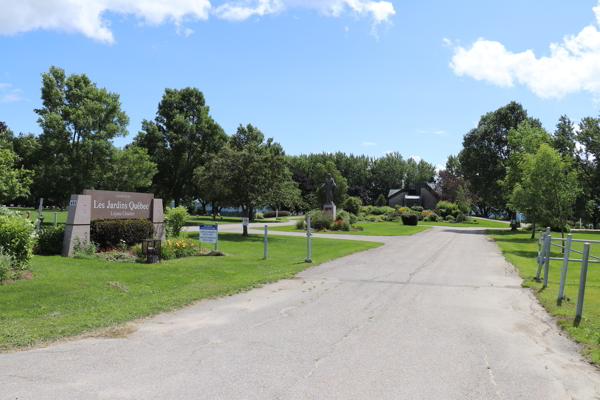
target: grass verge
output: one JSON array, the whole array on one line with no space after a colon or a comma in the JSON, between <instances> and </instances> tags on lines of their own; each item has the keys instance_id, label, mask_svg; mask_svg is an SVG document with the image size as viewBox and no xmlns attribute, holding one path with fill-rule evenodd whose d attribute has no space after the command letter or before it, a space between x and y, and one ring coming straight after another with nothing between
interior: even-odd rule
<instances>
[{"instance_id":1,"label":"grass verge","mask_svg":"<svg viewBox=\"0 0 600 400\"><path fill-rule=\"evenodd\" d=\"M490 230L486 233L493 238L505 256L505 258L519 269L521 277L524 279L523 286L532 288L544 308L556 318L558 324L566 330L575 341L584 344L583 354L596 364L600 363L600 267L596 264L589 264L588 277L585 294L583 318L579 324L575 324L575 313L580 277L580 263L569 262L568 278L565 287L565 296L569 299L562 302L562 306L557 306L556 299L560 281L560 269L563 261L551 261L548 276L548 288L542 289L542 283L535 280L537 266L536 261L537 252L536 239L530 239L531 232L494 231ZM600 240L600 233L574 233L572 238L586 240ZM591 255L600 256L600 244L591 244ZM583 251L583 243L573 243L573 249ZM563 257L557 247L553 253L553 257ZM570 258L581 258L580 254L571 253Z\"/></svg>"},{"instance_id":2,"label":"grass verge","mask_svg":"<svg viewBox=\"0 0 600 400\"><path fill-rule=\"evenodd\" d=\"M315 233L338 234L372 236L397 236L412 235L430 228L421 226L405 226L400 223L389 223L367 222L359 222L353 225L363 227L364 231L332 231L328 232L312 231ZM289 226L273 227L269 227L269 230L296 232L300 233L307 231L303 229L303 231L296 229L295 225L287 225ZM258 230L263 228L254 228Z\"/></svg>"},{"instance_id":3,"label":"grass verge","mask_svg":"<svg viewBox=\"0 0 600 400\"><path fill-rule=\"evenodd\" d=\"M119 326L129 321L185 306L197 300L232 294L257 286L293 276L306 268L359 251L379 247L380 243L313 238L313 264L306 264L306 238L273 235L269 240L269 260L263 260L263 236L221 233L221 249L229 257L194 257L172 260L159 264L113 263L100 260L80 260L59 257L34 256L30 270L35 274L35 279L0 286L0 352L45 343L107 327ZM189 233L189 239L195 239L197 233Z\"/></svg>"},{"instance_id":4,"label":"grass verge","mask_svg":"<svg viewBox=\"0 0 600 400\"><path fill-rule=\"evenodd\" d=\"M212 216L201 216L197 215L195 216L190 216L188 220L185 225L188 226L196 226L200 224L242 224L244 218L238 217L219 217L215 220L213 220ZM256 219L251 222L254 223L259 223L263 222L268 223L277 223L288 222L288 219L285 217L281 217L277 219L273 218L267 219Z\"/></svg>"}]
</instances>

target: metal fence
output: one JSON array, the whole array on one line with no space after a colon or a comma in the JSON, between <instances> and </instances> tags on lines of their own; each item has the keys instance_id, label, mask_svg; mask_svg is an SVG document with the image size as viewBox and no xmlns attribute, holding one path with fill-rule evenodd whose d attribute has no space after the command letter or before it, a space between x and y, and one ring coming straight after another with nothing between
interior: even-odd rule
<instances>
[{"instance_id":1,"label":"metal fence","mask_svg":"<svg viewBox=\"0 0 600 400\"><path fill-rule=\"evenodd\" d=\"M576 309L576 319L582 318L584 301L585 289L587 278L588 264L593 263L600 263L600 257L594 256L590 254L590 247L592 243L600 243L600 241L573 239L571 234L568 234L567 238L553 238L549 227L540 236L538 243L537 241L538 249L536 279L540 281L541 268L544 267L543 289L548 287L548 283L549 267L550 261L562 261L560 273L560 283L557 295L557 305L560 306L564 297L564 289L568 274L569 262L577 262L581 263L579 292L578 295ZM564 257L551 257L552 246L559 248L564 250ZM584 248L583 252L573 249L572 244L576 242L580 242L584 243ZM570 258L572 253L577 253L582 255L582 259Z\"/></svg>"}]
</instances>

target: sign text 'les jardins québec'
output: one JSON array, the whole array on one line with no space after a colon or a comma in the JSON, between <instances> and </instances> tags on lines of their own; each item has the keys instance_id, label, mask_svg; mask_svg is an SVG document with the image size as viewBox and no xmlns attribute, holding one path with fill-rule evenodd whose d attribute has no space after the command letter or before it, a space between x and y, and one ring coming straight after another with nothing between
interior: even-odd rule
<instances>
[{"instance_id":1,"label":"sign text 'les jardins qu\u00e9bec'","mask_svg":"<svg viewBox=\"0 0 600 400\"><path fill-rule=\"evenodd\" d=\"M91 195L92 204L91 219L117 219L122 218L126 219L141 218L150 218L151 212L152 202L154 195L150 193L120 192L92 190L84 190L84 195Z\"/></svg>"}]
</instances>

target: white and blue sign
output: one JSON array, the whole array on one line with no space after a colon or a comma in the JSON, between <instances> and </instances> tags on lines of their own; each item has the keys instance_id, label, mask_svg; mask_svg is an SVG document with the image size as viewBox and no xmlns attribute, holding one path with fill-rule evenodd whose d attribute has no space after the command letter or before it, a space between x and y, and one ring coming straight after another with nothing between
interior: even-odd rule
<instances>
[{"instance_id":1,"label":"white and blue sign","mask_svg":"<svg viewBox=\"0 0 600 400\"><path fill-rule=\"evenodd\" d=\"M218 225L200 225L200 243L217 243L218 233Z\"/></svg>"}]
</instances>

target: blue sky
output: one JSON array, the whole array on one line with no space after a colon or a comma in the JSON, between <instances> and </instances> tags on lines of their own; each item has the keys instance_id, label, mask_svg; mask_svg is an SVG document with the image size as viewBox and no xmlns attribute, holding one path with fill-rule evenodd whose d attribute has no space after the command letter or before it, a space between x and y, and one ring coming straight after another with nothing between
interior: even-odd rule
<instances>
[{"instance_id":1,"label":"blue sky","mask_svg":"<svg viewBox=\"0 0 600 400\"><path fill-rule=\"evenodd\" d=\"M213 117L231 135L239 124L251 123L282 144L288 154L340 151L379 157L392 150L439 165L462 148L462 136L475 126L481 115L514 101L519 102L551 132L562 114L577 122L588 116L599 116L600 99L600 6L597 0L559 1L434 1L422 2L391 0L212 0L93 0L0 0L0 118L15 132L41 133L33 109L40 107L41 74L54 64L69 73L85 73L99 86L120 94L123 108L130 116L129 136L115 142L119 147L131 141L140 129L142 119L153 119L164 89L194 86L203 91Z\"/></svg>"}]
</instances>

